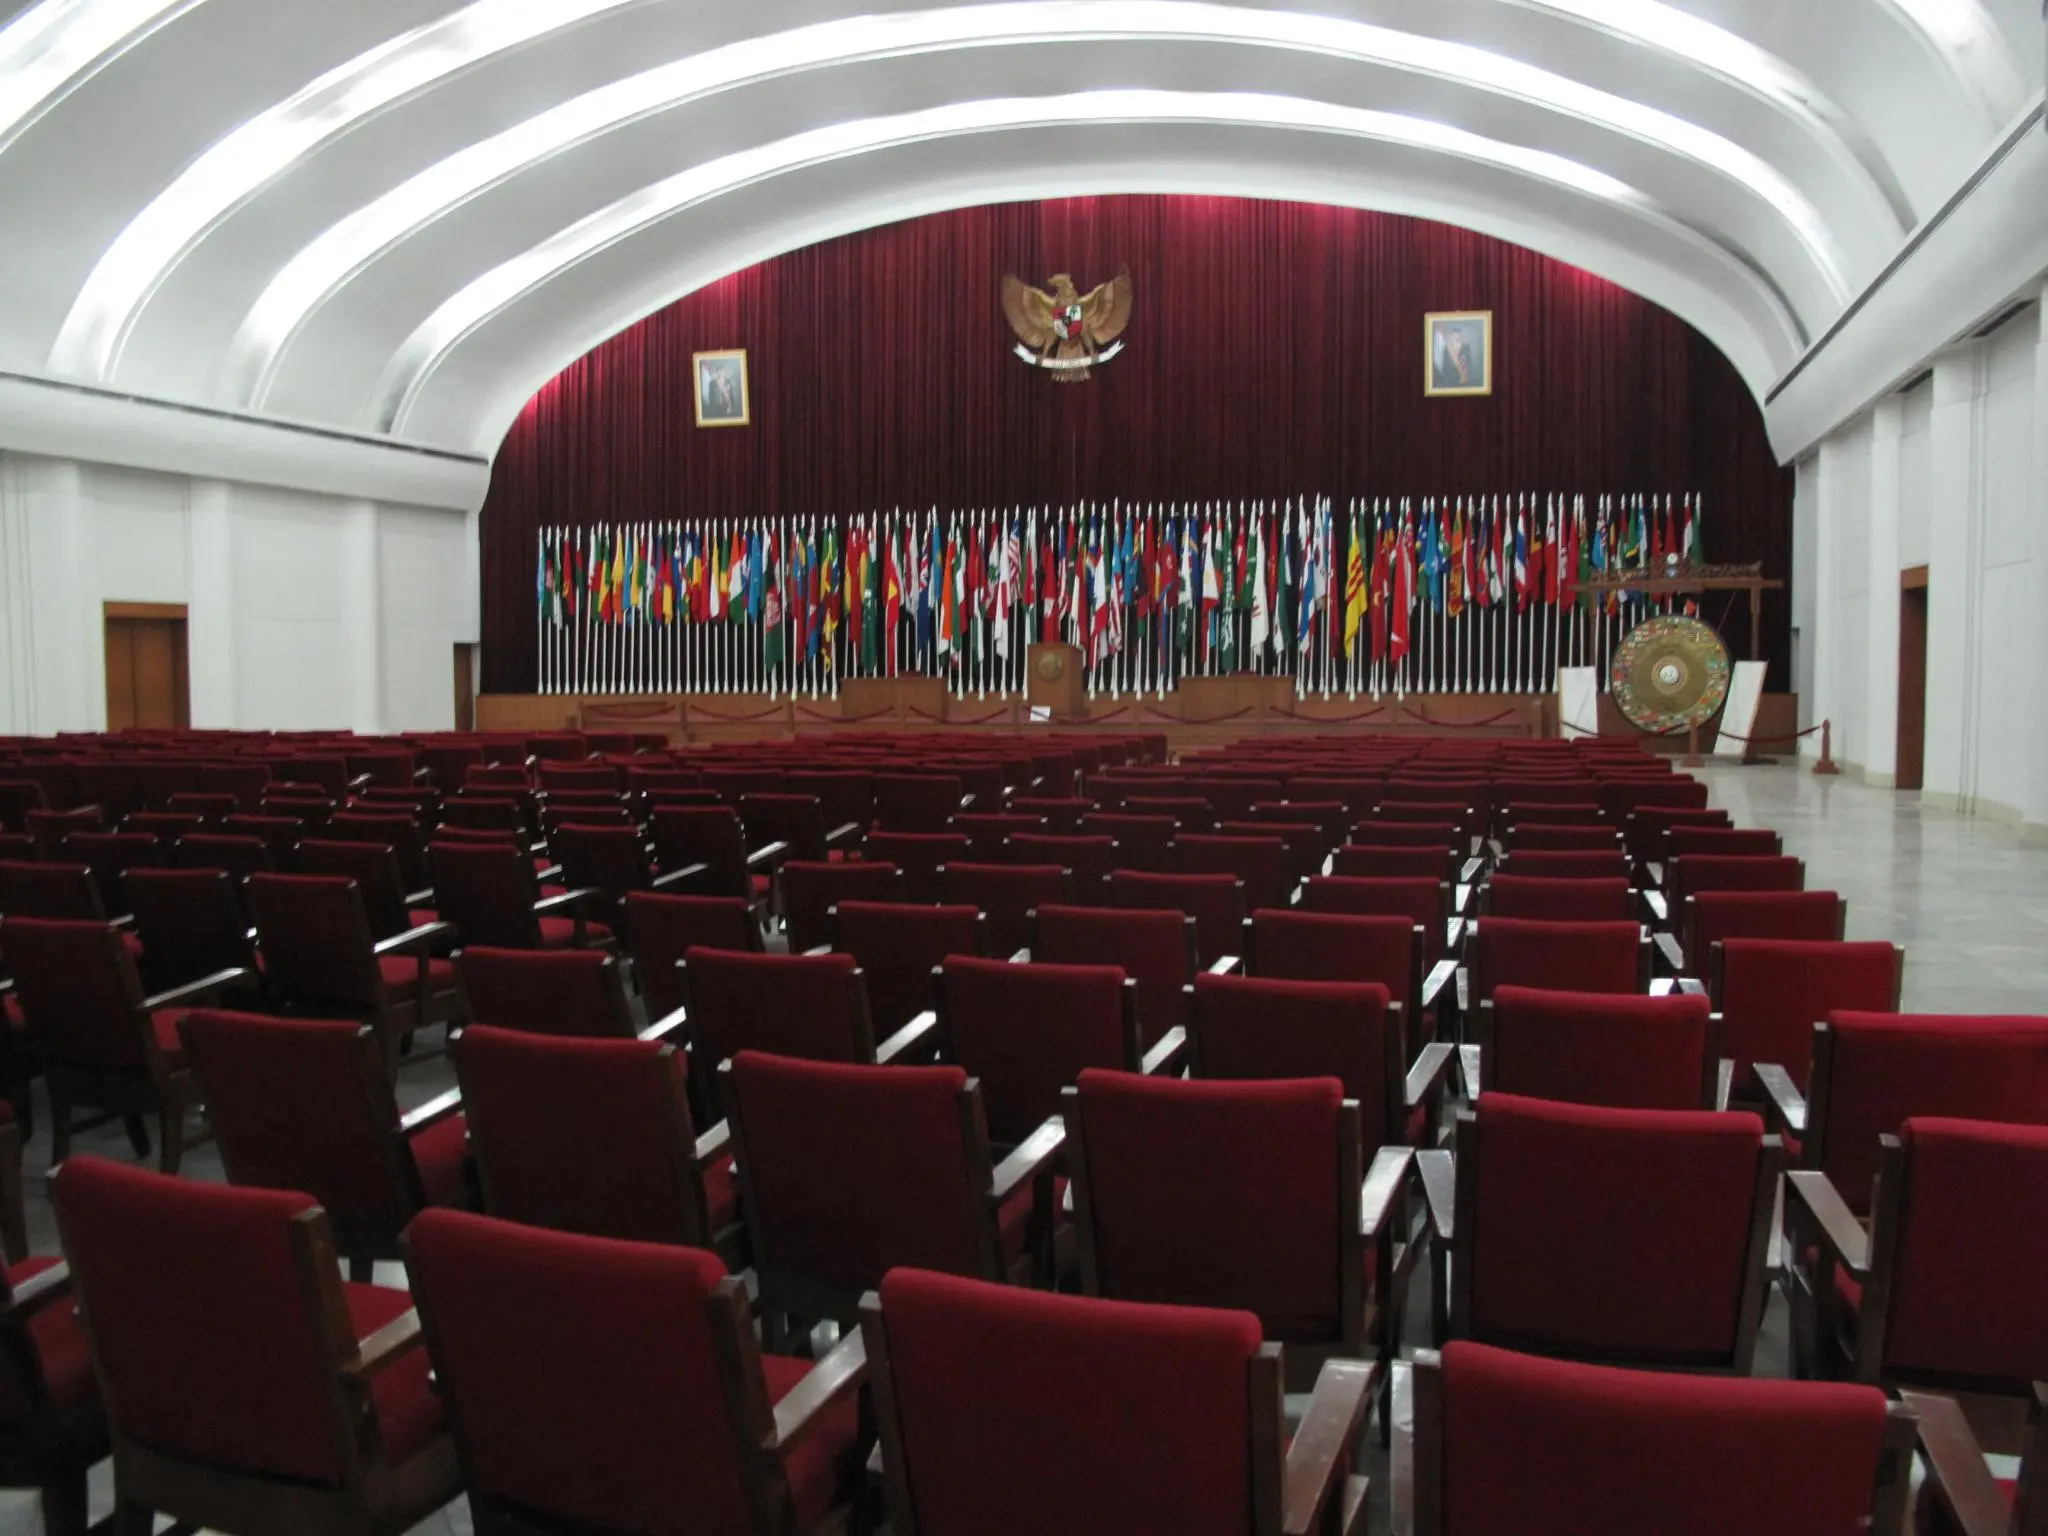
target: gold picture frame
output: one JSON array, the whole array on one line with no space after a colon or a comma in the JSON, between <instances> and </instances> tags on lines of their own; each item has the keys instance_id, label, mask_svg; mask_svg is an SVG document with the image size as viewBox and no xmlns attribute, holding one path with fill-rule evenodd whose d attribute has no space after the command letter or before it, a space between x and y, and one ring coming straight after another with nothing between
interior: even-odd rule
<instances>
[{"instance_id":1,"label":"gold picture frame","mask_svg":"<svg viewBox=\"0 0 2048 1536\"><path fill-rule=\"evenodd\" d=\"M1492 337L1493 311L1456 311L1425 314L1424 394L1429 397L1460 397L1491 396L1494 382Z\"/></svg>"},{"instance_id":2,"label":"gold picture frame","mask_svg":"<svg viewBox=\"0 0 2048 1536\"><path fill-rule=\"evenodd\" d=\"M751 405L746 352L743 348L692 353L696 425L701 428L720 427L740 427L750 425Z\"/></svg>"}]
</instances>

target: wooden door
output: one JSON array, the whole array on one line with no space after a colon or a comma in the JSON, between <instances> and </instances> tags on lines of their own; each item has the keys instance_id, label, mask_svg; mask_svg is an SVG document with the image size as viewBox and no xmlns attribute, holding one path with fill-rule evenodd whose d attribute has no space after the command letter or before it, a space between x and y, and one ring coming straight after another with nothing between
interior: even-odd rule
<instances>
[{"instance_id":1,"label":"wooden door","mask_svg":"<svg viewBox=\"0 0 2048 1536\"><path fill-rule=\"evenodd\" d=\"M186 609L181 605L108 603L104 615L107 717L109 730L136 728L186 728L190 720Z\"/></svg>"},{"instance_id":2,"label":"wooden door","mask_svg":"<svg viewBox=\"0 0 2048 1536\"><path fill-rule=\"evenodd\" d=\"M1925 731L1927 615L1927 567L1921 566L1902 572L1895 784L1898 789L1919 790L1923 786Z\"/></svg>"},{"instance_id":3,"label":"wooden door","mask_svg":"<svg viewBox=\"0 0 2048 1536\"><path fill-rule=\"evenodd\" d=\"M454 716L456 730L466 732L475 730L475 699L473 647L466 643L456 643L453 648Z\"/></svg>"}]
</instances>

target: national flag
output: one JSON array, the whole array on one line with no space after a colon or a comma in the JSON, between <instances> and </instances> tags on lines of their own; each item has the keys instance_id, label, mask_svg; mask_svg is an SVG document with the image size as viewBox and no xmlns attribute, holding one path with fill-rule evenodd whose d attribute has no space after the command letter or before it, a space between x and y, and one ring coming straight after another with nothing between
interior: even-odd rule
<instances>
[{"instance_id":1,"label":"national flag","mask_svg":"<svg viewBox=\"0 0 2048 1536\"><path fill-rule=\"evenodd\" d=\"M1540 604L1546 600L1545 567L1546 554L1544 517L1545 509L1539 506L1531 520L1527 562L1531 602Z\"/></svg>"},{"instance_id":2,"label":"national flag","mask_svg":"<svg viewBox=\"0 0 2048 1536\"><path fill-rule=\"evenodd\" d=\"M1065 589L1061 579L1059 513L1054 513L1047 519L1039 571L1040 643L1056 643L1059 638L1061 595Z\"/></svg>"},{"instance_id":3,"label":"national flag","mask_svg":"<svg viewBox=\"0 0 2048 1536\"><path fill-rule=\"evenodd\" d=\"M1348 534L1348 550L1344 596L1343 651L1347 657L1355 653L1358 634L1368 608L1367 577L1363 535L1355 502L1352 509Z\"/></svg>"},{"instance_id":4,"label":"national flag","mask_svg":"<svg viewBox=\"0 0 2048 1536\"><path fill-rule=\"evenodd\" d=\"M1399 539L1394 553L1392 572L1392 613L1390 619L1389 655L1390 664L1397 667L1404 661L1410 651L1413 609L1415 605L1416 561L1415 534L1406 505L1401 509Z\"/></svg>"},{"instance_id":5,"label":"national flag","mask_svg":"<svg viewBox=\"0 0 2048 1536\"><path fill-rule=\"evenodd\" d=\"M1488 590L1489 606L1500 605L1508 599L1508 567L1504 544L1508 536L1507 522L1503 517L1498 496L1496 496L1489 520L1488 561Z\"/></svg>"},{"instance_id":6,"label":"national flag","mask_svg":"<svg viewBox=\"0 0 2048 1536\"><path fill-rule=\"evenodd\" d=\"M1624 530L1621 552L1621 563L1625 569L1640 569L1644 562L1647 540L1645 514L1641 500L1637 499L1633 512L1629 517Z\"/></svg>"},{"instance_id":7,"label":"national flag","mask_svg":"<svg viewBox=\"0 0 2048 1536\"><path fill-rule=\"evenodd\" d=\"M555 583L554 557L549 532L542 529L539 538L539 557L537 575L537 604L541 623L559 622L554 606L553 595Z\"/></svg>"},{"instance_id":8,"label":"national flag","mask_svg":"<svg viewBox=\"0 0 2048 1536\"><path fill-rule=\"evenodd\" d=\"M1705 563L1699 525L1697 498L1689 494L1685 499L1684 511L1682 559L1689 565L1701 565Z\"/></svg>"},{"instance_id":9,"label":"national flag","mask_svg":"<svg viewBox=\"0 0 2048 1536\"><path fill-rule=\"evenodd\" d=\"M1432 610L1440 610L1443 602L1443 581L1445 558L1441 543L1440 524L1436 508L1431 501L1425 501L1421 514L1419 564L1422 581L1422 598Z\"/></svg>"},{"instance_id":10,"label":"national flag","mask_svg":"<svg viewBox=\"0 0 2048 1536\"><path fill-rule=\"evenodd\" d=\"M1007 659L1011 651L1010 627L1012 607L1016 603L1023 560L1023 548L1018 527L1014 519L1006 517L1002 540L1001 572L996 586L994 619L995 625L994 648L996 656Z\"/></svg>"},{"instance_id":11,"label":"national flag","mask_svg":"<svg viewBox=\"0 0 2048 1536\"><path fill-rule=\"evenodd\" d=\"M1518 505L1514 512L1513 582L1518 611L1525 611L1533 599L1532 584L1530 579L1527 510L1525 505Z\"/></svg>"},{"instance_id":12,"label":"national flag","mask_svg":"<svg viewBox=\"0 0 2048 1536\"><path fill-rule=\"evenodd\" d=\"M1272 612L1271 646L1276 665L1283 665L1287 650L1294 633L1294 605L1296 600L1293 579L1290 545L1292 532L1288 510L1283 504L1271 528L1272 560L1270 608Z\"/></svg>"},{"instance_id":13,"label":"national flag","mask_svg":"<svg viewBox=\"0 0 2048 1536\"><path fill-rule=\"evenodd\" d=\"M1461 616L1465 608L1467 587L1467 546L1463 504L1447 514L1449 523L1446 611L1453 618Z\"/></svg>"},{"instance_id":14,"label":"national flag","mask_svg":"<svg viewBox=\"0 0 2048 1536\"><path fill-rule=\"evenodd\" d=\"M1372 659L1376 664L1386 658L1390 637L1390 621L1393 604L1394 567L1397 559L1396 537L1388 517L1389 509L1381 505L1375 519L1378 530L1370 580L1370 594L1372 631L1371 648Z\"/></svg>"},{"instance_id":15,"label":"national flag","mask_svg":"<svg viewBox=\"0 0 2048 1536\"><path fill-rule=\"evenodd\" d=\"M759 605L760 621L764 627L762 666L764 674L773 676L781 667L784 651L784 611L780 580L780 532L772 529L764 535L756 535L757 539L765 539L765 547L758 548L760 570L759 581L763 596Z\"/></svg>"},{"instance_id":16,"label":"national flag","mask_svg":"<svg viewBox=\"0 0 2048 1536\"><path fill-rule=\"evenodd\" d=\"M1311 512L1304 506L1299 512L1297 529L1302 565L1297 623L1297 652L1306 651L1311 640L1316 609L1323 596L1321 588L1325 578L1318 565L1314 526Z\"/></svg>"},{"instance_id":17,"label":"national flag","mask_svg":"<svg viewBox=\"0 0 2048 1536\"><path fill-rule=\"evenodd\" d=\"M1222 599L1222 586L1219 566L1225 554L1220 511L1212 512L1206 527L1206 542L1202 552L1202 577L1199 621L1205 654L1213 656L1217 645L1218 614Z\"/></svg>"},{"instance_id":18,"label":"national flag","mask_svg":"<svg viewBox=\"0 0 2048 1536\"><path fill-rule=\"evenodd\" d=\"M1267 535L1268 519L1262 516L1258 522L1247 574L1251 614L1250 631L1250 644L1254 659L1260 657L1268 646L1272 630L1271 619L1270 567L1268 562Z\"/></svg>"}]
</instances>

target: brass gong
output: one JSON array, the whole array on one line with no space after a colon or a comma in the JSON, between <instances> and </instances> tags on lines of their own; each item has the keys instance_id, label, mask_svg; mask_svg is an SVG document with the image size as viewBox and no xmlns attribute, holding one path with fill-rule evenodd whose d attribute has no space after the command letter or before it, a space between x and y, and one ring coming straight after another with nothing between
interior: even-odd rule
<instances>
[{"instance_id":1,"label":"brass gong","mask_svg":"<svg viewBox=\"0 0 2048 1536\"><path fill-rule=\"evenodd\" d=\"M1629 721L1648 734L1666 735L1702 726L1722 707L1728 691L1731 669L1727 648L1713 628L1695 618L1662 615L1643 621L1624 638L1613 659L1610 690L1618 707Z\"/></svg>"}]
</instances>

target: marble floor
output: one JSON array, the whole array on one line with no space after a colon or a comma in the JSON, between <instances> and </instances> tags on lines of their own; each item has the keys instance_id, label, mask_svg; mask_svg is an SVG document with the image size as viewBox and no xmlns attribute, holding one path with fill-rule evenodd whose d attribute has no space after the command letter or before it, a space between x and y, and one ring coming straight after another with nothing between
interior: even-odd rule
<instances>
[{"instance_id":1,"label":"marble floor","mask_svg":"<svg viewBox=\"0 0 2048 1536\"><path fill-rule=\"evenodd\" d=\"M1848 778L1821 779L1792 766L1704 769L1715 804L1729 808L1737 825L1770 827L1782 832L1787 851L1807 859L1809 887L1837 889L1847 896L1850 938L1896 940L1907 948L1903 1001L1909 1010L1999 1013L2048 1012L2048 842L2025 837L2009 826L1921 807L1916 794L1873 789ZM42 1189L48 1154L47 1135L39 1135L27 1150L28 1215L32 1252L56 1251L55 1225ZM408 1109L453 1085L452 1071L444 1060L404 1068L399 1097ZM1759 1352L1759 1374L1785 1375L1788 1357L1784 1303L1773 1297ZM33 1536L42 1530L33 1494L0 1493L0 1536ZM459 1502L417 1529L429 1536L468 1536L467 1508ZM116 1157L131 1156L118 1126L78 1138L78 1149ZM1427 1345L1429 1310L1420 1277L1408 1313L1408 1346ZM1372 1531L1389 1531L1384 1457L1374 1453ZM209 1146L186 1159L190 1177L220 1179L220 1160ZM94 1475L95 1519L111 1509L110 1469L103 1464ZM403 1269L380 1265L378 1281L402 1286Z\"/></svg>"}]
</instances>

